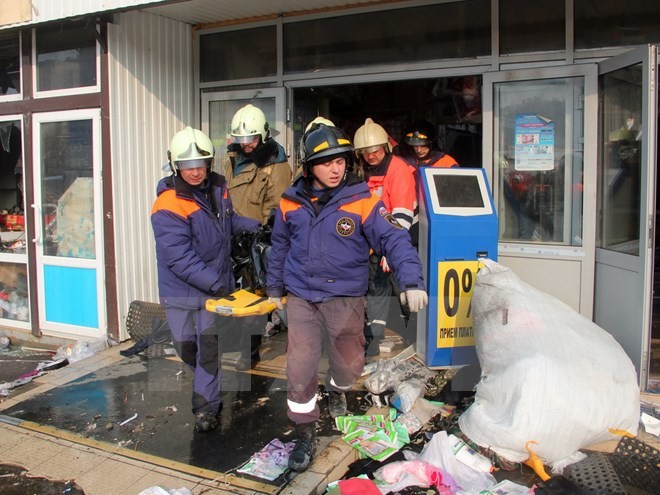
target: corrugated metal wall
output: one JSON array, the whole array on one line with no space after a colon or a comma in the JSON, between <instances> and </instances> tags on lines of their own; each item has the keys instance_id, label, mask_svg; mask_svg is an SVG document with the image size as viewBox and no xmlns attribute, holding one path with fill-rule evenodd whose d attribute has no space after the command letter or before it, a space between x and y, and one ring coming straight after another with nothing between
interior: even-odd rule
<instances>
[{"instance_id":1,"label":"corrugated metal wall","mask_svg":"<svg viewBox=\"0 0 660 495\"><path fill-rule=\"evenodd\" d=\"M169 3L165 0L68 0L64 1L44 0L31 0L31 19L25 21L15 22L10 22L5 26L1 26L2 29L6 28L45 22L54 20L70 18L96 13L101 13L121 9L127 9ZM5 1L9 4L9 0Z\"/></svg>"},{"instance_id":2,"label":"corrugated metal wall","mask_svg":"<svg viewBox=\"0 0 660 495\"><path fill-rule=\"evenodd\" d=\"M150 221L150 213L157 181L165 175L160 168L167 160L167 150L171 137L186 125L193 124L193 39L191 26L159 16L138 12L117 15L116 22L108 26L109 51L110 103L112 167L119 318L122 339L127 338L125 323L129 305L132 300L158 301L155 249Z\"/></svg>"}]
</instances>

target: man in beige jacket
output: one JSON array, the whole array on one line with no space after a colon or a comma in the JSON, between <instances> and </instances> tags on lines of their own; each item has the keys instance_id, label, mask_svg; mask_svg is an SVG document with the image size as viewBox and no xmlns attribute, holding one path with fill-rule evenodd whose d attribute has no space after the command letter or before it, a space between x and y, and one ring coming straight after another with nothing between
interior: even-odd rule
<instances>
[{"instance_id":1,"label":"man in beige jacket","mask_svg":"<svg viewBox=\"0 0 660 495\"><path fill-rule=\"evenodd\" d=\"M237 111L233 117L231 125L231 143L228 147L229 157L225 164L224 173L233 203L234 211L240 215L258 220L263 224L267 222L272 210L276 208L283 193L291 183L292 173L284 148L271 137L268 123L262 110L249 103ZM260 361L259 350L261 343L261 333L267 321L265 317L250 317L241 319L241 357L236 364L237 370L246 370L254 367ZM250 335L250 346L242 339Z\"/></svg>"}]
</instances>

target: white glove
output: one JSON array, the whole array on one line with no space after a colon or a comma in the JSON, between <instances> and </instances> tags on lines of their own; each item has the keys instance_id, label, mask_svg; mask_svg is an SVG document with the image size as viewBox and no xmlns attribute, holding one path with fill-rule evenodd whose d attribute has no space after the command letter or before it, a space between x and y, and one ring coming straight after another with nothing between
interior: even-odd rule
<instances>
[{"instance_id":1,"label":"white glove","mask_svg":"<svg viewBox=\"0 0 660 495\"><path fill-rule=\"evenodd\" d=\"M401 293L400 298L403 305L407 304L410 311L413 312L417 312L424 308L428 303L428 297L425 291L420 289L410 289L406 291Z\"/></svg>"},{"instance_id":2,"label":"white glove","mask_svg":"<svg viewBox=\"0 0 660 495\"><path fill-rule=\"evenodd\" d=\"M384 273L389 273L391 270L389 266L385 257L383 256L381 259L380 265Z\"/></svg>"},{"instance_id":3,"label":"white glove","mask_svg":"<svg viewBox=\"0 0 660 495\"><path fill-rule=\"evenodd\" d=\"M267 302L274 303L277 309L279 310L283 310L282 298L280 297L269 297Z\"/></svg>"}]
</instances>

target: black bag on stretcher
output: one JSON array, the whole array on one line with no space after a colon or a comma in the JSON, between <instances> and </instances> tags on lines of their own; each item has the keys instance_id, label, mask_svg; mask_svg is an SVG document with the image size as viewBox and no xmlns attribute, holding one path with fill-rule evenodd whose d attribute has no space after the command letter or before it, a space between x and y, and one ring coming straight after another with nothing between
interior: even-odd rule
<instances>
[{"instance_id":1,"label":"black bag on stretcher","mask_svg":"<svg viewBox=\"0 0 660 495\"><path fill-rule=\"evenodd\" d=\"M211 299L206 302L206 310L226 316L241 317L268 314L276 309L275 304L268 301L266 294L266 276L271 247L270 240L272 229L272 222L270 221L255 232L243 232L232 237L232 259L237 286L237 291L228 296L215 300Z\"/></svg>"}]
</instances>

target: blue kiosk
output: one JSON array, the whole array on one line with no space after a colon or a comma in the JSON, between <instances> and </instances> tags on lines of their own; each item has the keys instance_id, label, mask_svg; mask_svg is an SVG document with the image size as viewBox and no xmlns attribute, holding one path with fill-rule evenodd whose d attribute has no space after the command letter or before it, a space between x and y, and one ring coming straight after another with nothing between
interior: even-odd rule
<instances>
[{"instance_id":1,"label":"blue kiosk","mask_svg":"<svg viewBox=\"0 0 660 495\"><path fill-rule=\"evenodd\" d=\"M420 227L419 250L429 297L429 306L418 314L416 352L429 368L450 368L478 363L474 343L471 308L471 296L480 259L487 258L497 261L498 237L498 222L493 200L484 169L421 167L420 172Z\"/></svg>"}]
</instances>

